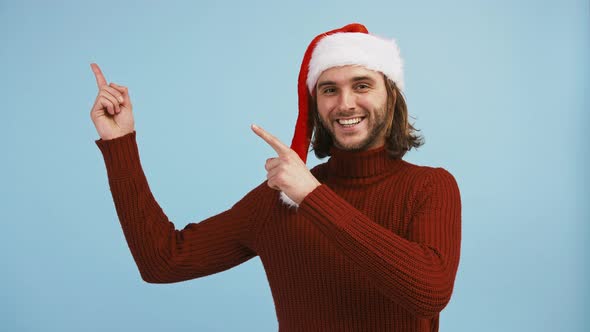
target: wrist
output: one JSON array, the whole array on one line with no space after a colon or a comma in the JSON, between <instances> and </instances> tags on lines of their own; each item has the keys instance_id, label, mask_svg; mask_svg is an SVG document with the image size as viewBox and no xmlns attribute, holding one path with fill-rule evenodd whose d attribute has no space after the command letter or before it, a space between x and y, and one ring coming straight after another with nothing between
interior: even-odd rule
<instances>
[{"instance_id":1,"label":"wrist","mask_svg":"<svg viewBox=\"0 0 590 332\"><path fill-rule=\"evenodd\" d=\"M106 135L101 135L101 139L104 140L113 140L124 136L129 134L133 132L133 131L129 132L124 132L114 133Z\"/></svg>"},{"instance_id":2,"label":"wrist","mask_svg":"<svg viewBox=\"0 0 590 332\"><path fill-rule=\"evenodd\" d=\"M301 198L296 201L297 204L300 205L306 197L318 187L322 184L316 179L313 180L315 180L314 183L307 188Z\"/></svg>"}]
</instances>

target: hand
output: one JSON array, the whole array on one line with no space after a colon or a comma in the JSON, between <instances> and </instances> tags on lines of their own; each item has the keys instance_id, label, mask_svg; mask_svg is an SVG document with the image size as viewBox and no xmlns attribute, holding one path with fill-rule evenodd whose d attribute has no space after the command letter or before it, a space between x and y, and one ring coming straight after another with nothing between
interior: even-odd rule
<instances>
[{"instance_id":1,"label":"hand","mask_svg":"<svg viewBox=\"0 0 590 332\"><path fill-rule=\"evenodd\" d=\"M278 139L258 126L252 125L252 130L272 147L279 157L267 159L265 166L267 173L267 182L270 188L282 191L292 200L299 205L308 194L321 184L311 173L306 166L297 153L284 144Z\"/></svg>"},{"instance_id":2,"label":"hand","mask_svg":"<svg viewBox=\"0 0 590 332\"><path fill-rule=\"evenodd\" d=\"M90 114L93 122L100 137L104 140L112 139L123 136L134 131L134 121L132 111L132 107L127 88L113 83L108 84L98 65L92 62L91 67L94 73L98 87L98 95L92 108Z\"/></svg>"}]
</instances>

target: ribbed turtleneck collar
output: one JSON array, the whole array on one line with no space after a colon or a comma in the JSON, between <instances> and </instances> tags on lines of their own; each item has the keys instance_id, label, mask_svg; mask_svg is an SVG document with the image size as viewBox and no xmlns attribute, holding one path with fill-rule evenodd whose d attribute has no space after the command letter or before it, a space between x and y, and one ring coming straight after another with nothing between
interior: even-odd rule
<instances>
[{"instance_id":1,"label":"ribbed turtleneck collar","mask_svg":"<svg viewBox=\"0 0 590 332\"><path fill-rule=\"evenodd\" d=\"M329 174L342 177L361 178L375 176L383 173L395 171L403 165L403 159L394 159L389 156L384 146L366 151L356 152L347 151L332 147L330 151L331 156L327 163L328 170Z\"/></svg>"}]
</instances>

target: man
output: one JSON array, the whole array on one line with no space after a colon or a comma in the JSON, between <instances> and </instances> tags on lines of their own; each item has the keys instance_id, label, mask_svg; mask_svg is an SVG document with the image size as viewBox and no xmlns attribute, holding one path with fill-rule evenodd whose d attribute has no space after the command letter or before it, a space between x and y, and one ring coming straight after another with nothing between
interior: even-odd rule
<instances>
[{"instance_id":1,"label":"man","mask_svg":"<svg viewBox=\"0 0 590 332\"><path fill-rule=\"evenodd\" d=\"M352 24L317 36L306 50L299 78L299 115L291 148L254 124L252 130L274 148L278 156L266 160L267 179L228 210L198 223L189 224L182 230L176 230L152 196L140 163L135 137L131 102L126 88L106 81L99 68L92 64L100 90L91 115L101 139L96 142L103 154L115 205L125 236L143 279L151 283L168 283L192 279L220 272L259 256L264 266L275 304L280 331L438 331L440 312L450 300L459 260L461 229L461 206L459 189L452 175L443 169L410 164L401 158L407 151L422 144L408 121L406 105L402 96L403 82L402 62L396 42L371 35L361 24ZM329 160L309 171L304 165L311 142L317 157L331 156Z\"/></svg>"}]
</instances>

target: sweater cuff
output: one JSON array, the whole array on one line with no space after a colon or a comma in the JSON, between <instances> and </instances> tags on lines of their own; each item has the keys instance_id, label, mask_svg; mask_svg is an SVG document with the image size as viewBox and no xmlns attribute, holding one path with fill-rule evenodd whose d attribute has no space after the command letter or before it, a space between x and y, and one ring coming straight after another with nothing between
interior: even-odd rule
<instances>
[{"instance_id":1,"label":"sweater cuff","mask_svg":"<svg viewBox=\"0 0 590 332\"><path fill-rule=\"evenodd\" d=\"M105 163L108 175L110 179L119 178L124 178L141 171L141 167L138 148L136 141L136 131L135 131L120 137L108 140L99 139L99 140L94 141L102 153Z\"/></svg>"},{"instance_id":2,"label":"sweater cuff","mask_svg":"<svg viewBox=\"0 0 590 332\"><path fill-rule=\"evenodd\" d=\"M319 186L306 196L299 206L299 210L306 214L315 220L321 220L328 219L334 221L338 221L344 219L343 217L350 214L350 205L344 200L330 189L327 185L323 184Z\"/></svg>"}]
</instances>

